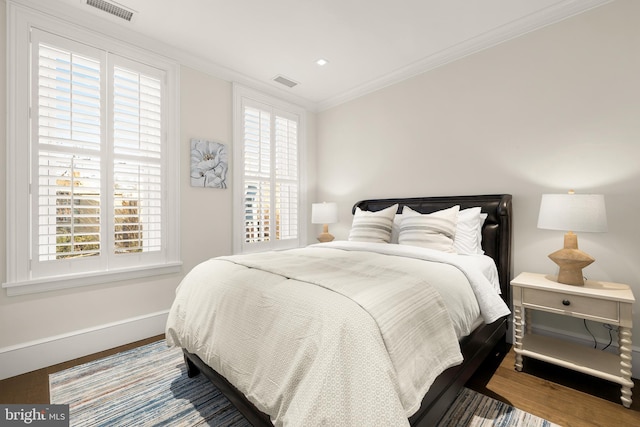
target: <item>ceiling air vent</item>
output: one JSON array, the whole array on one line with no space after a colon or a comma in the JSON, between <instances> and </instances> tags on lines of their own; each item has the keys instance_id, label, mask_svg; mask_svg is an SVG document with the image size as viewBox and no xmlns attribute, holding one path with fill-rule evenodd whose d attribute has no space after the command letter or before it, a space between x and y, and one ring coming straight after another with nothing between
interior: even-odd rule
<instances>
[{"instance_id":1,"label":"ceiling air vent","mask_svg":"<svg viewBox=\"0 0 640 427\"><path fill-rule=\"evenodd\" d=\"M290 88L292 88L298 85L298 83L281 75L277 75L273 80Z\"/></svg>"},{"instance_id":2,"label":"ceiling air vent","mask_svg":"<svg viewBox=\"0 0 640 427\"><path fill-rule=\"evenodd\" d=\"M131 21L134 13L132 10L127 9L120 5L116 3L103 0L86 0L86 4L96 8L127 21Z\"/></svg>"}]
</instances>

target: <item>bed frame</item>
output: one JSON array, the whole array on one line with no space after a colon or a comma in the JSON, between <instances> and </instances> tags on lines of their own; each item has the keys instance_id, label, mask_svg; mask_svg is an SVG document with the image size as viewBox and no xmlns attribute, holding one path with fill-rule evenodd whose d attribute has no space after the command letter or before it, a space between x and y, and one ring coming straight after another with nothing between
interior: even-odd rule
<instances>
[{"instance_id":1,"label":"bed frame","mask_svg":"<svg viewBox=\"0 0 640 427\"><path fill-rule=\"evenodd\" d=\"M493 258L497 265L503 299L511 307L510 285L511 274L512 206L512 197L508 194L492 195L405 198L363 200L354 205L353 213L357 206L363 210L377 211L397 203L399 214L405 205L420 213L429 213L459 204L462 209L479 206L488 216L483 226L482 243L485 254ZM488 325L482 324L468 336L463 338L460 343L464 360L462 364L448 369L437 378L423 399L420 409L409 420L412 426L426 427L436 425L454 400L467 381L489 355L506 349L506 333L509 320L505 317ZM224 378L195 355L183 350L188 376L192 377L202 372L238 409L253 426L273 426L268 416L260 411L240 392Z\"/></svg>"}]
</instances>

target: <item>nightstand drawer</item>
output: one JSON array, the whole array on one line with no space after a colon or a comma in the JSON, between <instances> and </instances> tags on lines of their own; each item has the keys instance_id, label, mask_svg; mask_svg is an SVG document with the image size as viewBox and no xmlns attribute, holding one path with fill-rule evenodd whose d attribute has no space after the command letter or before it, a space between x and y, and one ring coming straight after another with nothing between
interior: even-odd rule
<instances>
[{"instance_id":1,"label":"nightstand drawer","mask_svg":"<svg viewBox=\"0 0 640 427\"><path fill-rule=\"evenodd\" d=\"M522 296L524 306L534 306L540 309L547 309L551 311L560 311L564 313L571 313L608 320L614 323L618 323L619 319L618 303L615 301L611 301L588 297L534 289L524 288Z\"/></svg>"}]
</instances>

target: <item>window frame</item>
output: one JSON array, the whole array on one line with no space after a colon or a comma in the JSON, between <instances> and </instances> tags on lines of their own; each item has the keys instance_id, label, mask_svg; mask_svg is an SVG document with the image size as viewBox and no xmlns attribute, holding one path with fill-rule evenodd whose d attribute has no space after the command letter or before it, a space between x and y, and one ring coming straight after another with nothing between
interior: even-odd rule
<instances>
[{"instance_id":1,"label":"window frame","mask_svg":"<svg viewBox=\"0 0 640 427\"><path fill-rule=\"evenodd\" d=\"M234 82L233 87L233 118L234 128L233 139L234 179L233 252L236 254L296 248L307 244L307 192L306 160L307 154L306 131L306 109ZM273 111L278 111L288 118L294 116L298 118L297 140L298 150L298 197L297 238L282 240L271 239L270 241L247 244L245 240L245 226L244 185L245 174L244 167L244 121L243 106L246 101L254 105L262 105ZM269 180L273 180L274 168L272 168Z\"/></svg>"},{"instance_id":2,"label":"window frame","mask_svg":"<svg viewBox=\"0 0 640 427\"><path fill-rule=\"evenodd\" d=\"M8 110L7 125L7 243L7 270L6 283L1 284L9 296L33 293L180 272L182 263L180 259L179 162L166 159L179 159L179 66L176 62L57 17L19 6L9 2L7 9ZM135 263L101 266L96 270L89 271L78 268L72 273L36 276L32 269L32 257L37 256L37 248L33 247L32 216L25 213L31 212L32 192L36 191L31 184L37 157L36 142L32 142L31 115L32 88L31 61L31 29L35 29L132 60L143 65L162 70L166 92L163 98L164 120L163 147L165 151L163 159L163 202L166 206L163 212L163 257L142 265ZM113 161L111 156L102 161ZM106 189L106 181L101 188ZM109 216L113 213L106 211Z\"/></svg>"}]
</instances>

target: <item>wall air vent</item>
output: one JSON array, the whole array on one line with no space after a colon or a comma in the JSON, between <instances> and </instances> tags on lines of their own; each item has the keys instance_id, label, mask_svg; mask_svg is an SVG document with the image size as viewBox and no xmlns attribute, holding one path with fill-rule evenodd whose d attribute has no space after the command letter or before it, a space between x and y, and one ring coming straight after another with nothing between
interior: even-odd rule
<instances>
[{"instance_id":1,"label":"wall air vent","mask_svg":"<svg viewBox=\"0 0 640 427\"><path fill-rule=\"evenodd\" d=\"M102 0L86 0L86 4L96 8L127 21L131 21L134 11L128 9L114 2Z\"/></svg>"},{"instance_id":2,"label":"wall air vent","mask_svg":"<svg viewBox=\"0 0 640 427\"><path fill-rule=\"evenodd\" d=\"M284 85L290 88L292 88L300 84L292 80L281 75L279 75L275 77L274 76L273 81L274 81Z\"/></svg>"}]
</instances>

